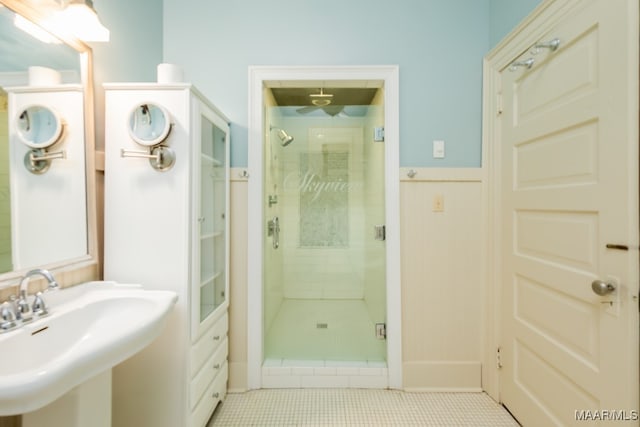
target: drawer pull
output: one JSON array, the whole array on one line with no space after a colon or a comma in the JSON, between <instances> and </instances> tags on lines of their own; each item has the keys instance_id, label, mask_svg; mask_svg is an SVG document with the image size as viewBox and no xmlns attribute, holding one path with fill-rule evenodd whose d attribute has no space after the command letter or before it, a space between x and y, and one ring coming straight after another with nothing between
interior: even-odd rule
<instances>
[{"instance_id":1,"label":"drawer pull","mask_svg":"<svg viewBox=\"0 0 640 427\"><path fill-rule=\"evenodd\" d=\"M219 396L219 392L214 392L216 393L213 393L212 397L217 399Z\"/></svg>"},{"instance_id":2,"label":"drawer pull","mask_svg":"<svg viewBox=\"0 0 640 427\"><path fill-rule=\"evenodd\" d=\"M212 366L214 367L213 368L217 370L218 369L220 369L220 364L216 364Z\"/></svg>"},{"instance_id":3,"label":"drawer pull","mask_svg":"<svg viewBox=\"0 0 640 427\"><path fill-rule=\"evenodd\" d=\"M220 335L215 335L214 337L213 335L213 340L216 341L220 340Z\"/></svg>"}]
</instances>

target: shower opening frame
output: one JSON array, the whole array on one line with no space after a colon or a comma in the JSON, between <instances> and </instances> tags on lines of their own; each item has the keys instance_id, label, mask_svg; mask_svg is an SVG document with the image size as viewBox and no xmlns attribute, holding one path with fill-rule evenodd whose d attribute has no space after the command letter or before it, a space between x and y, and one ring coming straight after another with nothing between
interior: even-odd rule
<instances>
[{"instance_id":1,"label":"shower opening frame","mask_svg":"<svg viewBox=\"0 0 640 427\"><path fill-rule=\"evenodd\" d=\"M384 93L384 166L386 246L386 314L388 388L402 389L401 290L400 255L400 213L399 126L399 67L395 65L383 66L249 66L248 167L249 172L248 189L247 333L247 389L262 389L262 366L264 358L263 305L263 265L265 230L263 196L264 174L264 147L265 111L264 88L277 82L283 87L293 86L297 82L314 82L318 85L339 82L343 86L353 82L359 83L363 81L378 82Z\"/></svg>"}]
</instances>

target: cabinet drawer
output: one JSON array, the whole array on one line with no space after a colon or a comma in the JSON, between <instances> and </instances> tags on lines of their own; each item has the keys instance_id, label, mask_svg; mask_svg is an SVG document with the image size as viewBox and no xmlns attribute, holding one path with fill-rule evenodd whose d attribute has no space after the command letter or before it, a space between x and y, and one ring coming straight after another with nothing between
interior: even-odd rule
<instances>
[{"instance_id":1,"label":"cabinet drawer","mask_svg":"<svg viewBox=\"0 0 640 427\"><path fill-rule=\"evenodd\" d=\"M225 339L208 361L207 361L199 372L191 382L190 395L191 409L196 405L211 382L221 371L226 365L228 349L228 340Z\"/></svg>"},{"instance_id":2,"label":"cabinet drawer","mask_svg":"<svg viewBox=\"0 0 640 427\"><path fill-rule=\"evenodd\" d=\"M191 378L193 378L201 368L205 362L214 352L219 345L224 341L227 334L228 324L228 315L225 313L208 331L204 333L202 337L192 346L190 358L190 370Z\"/></svg>"},{"instance_id":3,"label":"cabinet drawer","mask_svg":"<svg viewBox=\"0 0 640 427\"><path fill-rule=\"evenodd\" d=\"M219 373L211 384L206 390L204 395L196 407L192 412L191 417L191 427L204 427L213 413L218 403L223 400L226 396L228 373L228 366L226 362L222 367Z\"/></svg>"}]
</instances>

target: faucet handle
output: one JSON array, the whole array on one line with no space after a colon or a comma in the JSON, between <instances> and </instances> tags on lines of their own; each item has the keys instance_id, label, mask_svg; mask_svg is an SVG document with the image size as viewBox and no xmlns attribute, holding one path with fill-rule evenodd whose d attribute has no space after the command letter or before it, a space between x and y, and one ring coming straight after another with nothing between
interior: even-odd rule
<instances>
[{"instance_id":1,"label":"faucet handle","mask_svg":"<svg viewBox=\"0 0 640 427\"><path fill-rule=\"evenodd\" d=\"M43 316L49 313L48 312L48 311L44 300L42 296L42 292L37 292L34 299L32 307L32 311L34 315L39 316Z\"/></svg>"},{"instance_id":2,"label":"faucet handle","mask_svg":"<svg viewBox=\"0 0 640 427\"><path fill-rule=\"evenodd\" d=\"M20 297L15 303L16 317L24 322L30 321L33 317L33 313L31 308L27 300L26 290L20 290Z\"/></svg>"},{"instance_id":3,"label":"faucet handle","mask_svg":"<svg viewBox=\"0 0 640 427\"><path fill-rule=\"evenodd\" d=\"M17 324L16 314L12 303L4 302L0 307L0 329L5 331L14 328Z\"/></svg>"}]
</instances>

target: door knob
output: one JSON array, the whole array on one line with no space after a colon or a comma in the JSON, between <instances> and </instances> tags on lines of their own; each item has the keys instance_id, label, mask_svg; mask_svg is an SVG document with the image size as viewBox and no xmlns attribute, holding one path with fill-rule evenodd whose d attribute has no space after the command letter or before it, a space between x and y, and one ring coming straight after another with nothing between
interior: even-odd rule
<instances>
[{"instance_id":1,"label":"door knob","mask_svg":"<svg viewBox=\"0 0 640 427\"><path fill-rule=\"evenodd\" d=\"M605 296L613 292L616 288L614 284L610 283L600 280L597 279L592 282L592 286L591 286L594 293L601 296Z\"/></svg>"}]
</instances>

